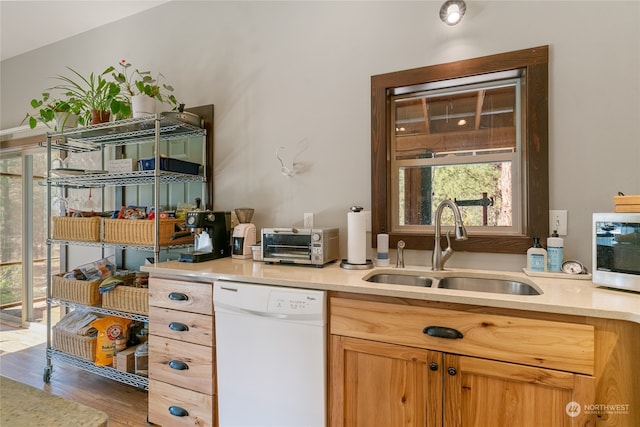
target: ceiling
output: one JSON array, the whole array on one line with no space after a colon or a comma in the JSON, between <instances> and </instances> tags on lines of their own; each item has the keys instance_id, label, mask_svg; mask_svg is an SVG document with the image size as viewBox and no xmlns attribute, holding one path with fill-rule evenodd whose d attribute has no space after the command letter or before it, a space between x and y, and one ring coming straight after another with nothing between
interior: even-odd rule
<instances>
[{"instance_id":1,"label":"ceiling","mask_svg":"<svg viewBox=\"0 0 640 427\"><path fill-rule=\"evenodd\" d=\"M157 6L169 0L147 0L115 1L93 0L58 1L54 0L36 1L16 1L0 0L0 60L4 60L47 45L138 13Z\"/></svg>"}]
</instances>

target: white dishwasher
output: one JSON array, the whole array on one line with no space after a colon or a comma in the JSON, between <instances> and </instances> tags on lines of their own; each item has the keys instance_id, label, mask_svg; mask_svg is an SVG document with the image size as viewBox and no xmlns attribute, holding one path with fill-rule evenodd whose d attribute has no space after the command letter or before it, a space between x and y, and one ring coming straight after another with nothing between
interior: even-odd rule
<instances>
[{"instance_id":1,"label":"white dishwasher","mask_svg":"<svg viewBox=\"0 0 640 427\"><path fill-rule=\"evenodd\" d=\"M214 285L215 335L218 391L218 418L220 427L326 427L326 295L325 291L307 290L223 281L216 281Z\"/></svg>"}]
</instances>

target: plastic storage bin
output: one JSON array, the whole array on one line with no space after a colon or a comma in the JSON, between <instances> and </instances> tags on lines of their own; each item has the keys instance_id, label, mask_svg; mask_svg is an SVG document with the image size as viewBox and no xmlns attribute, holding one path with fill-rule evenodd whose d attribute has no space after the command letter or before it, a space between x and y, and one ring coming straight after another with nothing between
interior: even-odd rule
<instances>
[{"instance_id":1,"label":"plastic storage bin","mask_svg":"<svg viewBox=\"0 0 640 427\"><path fill-rule=\"evenodd\" d=\"M196 163L175 159L174 158L160 157L160 170L169 171L194 175L198 175L200 165ZM155 170L155 158L139 159L139 170Z\"/></svg>"}]
</instances>

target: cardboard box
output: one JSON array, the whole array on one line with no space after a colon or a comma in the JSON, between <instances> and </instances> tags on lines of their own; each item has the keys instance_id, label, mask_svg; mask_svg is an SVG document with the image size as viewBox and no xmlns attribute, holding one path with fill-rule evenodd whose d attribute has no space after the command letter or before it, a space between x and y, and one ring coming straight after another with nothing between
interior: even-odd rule
<instances>
[{"instance_id":1,"label":"cardboard box","mask_svg":"<svg viewBox=\"0 0 640 427\"><path fill-rule=\"evenodd\" d=\"M126 372L133 373L135 370L135 351L138 346L136 345L127 348L117 353L115 358L116 360L116 369Z\"/></svg>"},{"instance_id":2,"label":"cardboard box","mask_svg":"<svg viewBox=\"0 0 640 427\"><path fill-rule=\"evenodd\" d=\"M137 168L137 163L136 159L119 159L115 160L109 160L107 165L107 169L109 173L125 173L135 171Z\"/></svg>"}]
</instances>

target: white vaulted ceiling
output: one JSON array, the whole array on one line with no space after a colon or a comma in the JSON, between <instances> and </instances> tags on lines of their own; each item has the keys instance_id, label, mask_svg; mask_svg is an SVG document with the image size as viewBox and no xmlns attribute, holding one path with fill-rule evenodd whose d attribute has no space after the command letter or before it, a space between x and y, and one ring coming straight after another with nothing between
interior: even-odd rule
<instances>
[{"instance_id":1,"label":"white vaulted ceiling","mask_svg":"<svg viewBox=\"0 0 640 427\"><path fill-rule=\"evenodd\" d=\"M4 60L104 25L157 6L169 0L115 1L93 0L58 1L54 0L36 1L24 0L16 1L0 0L0 60Z\"/></svg>"}]
</instances>

